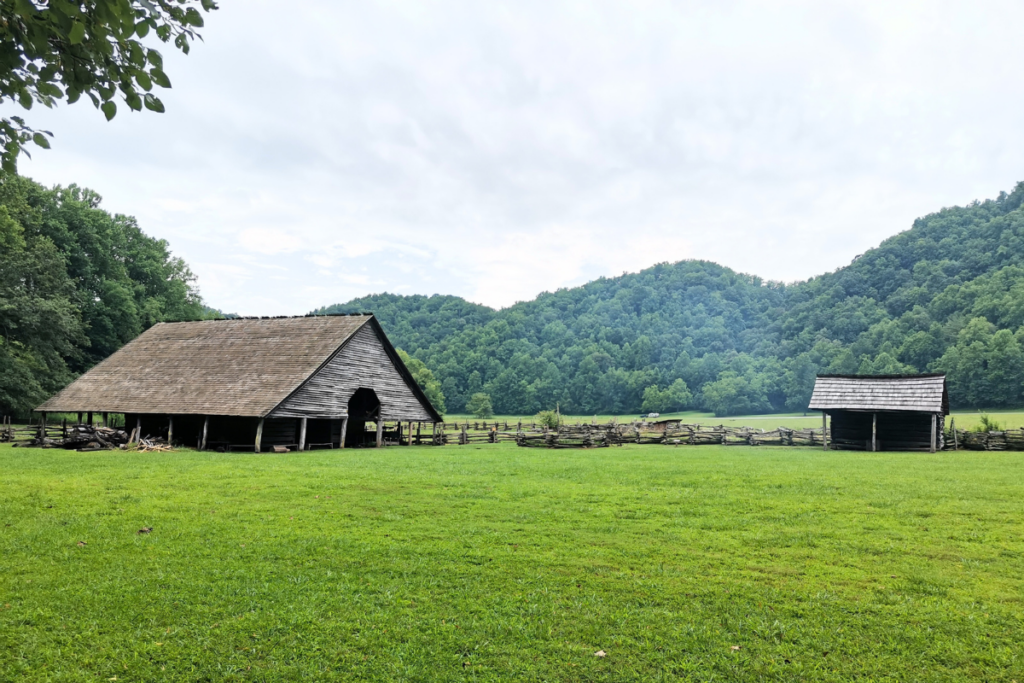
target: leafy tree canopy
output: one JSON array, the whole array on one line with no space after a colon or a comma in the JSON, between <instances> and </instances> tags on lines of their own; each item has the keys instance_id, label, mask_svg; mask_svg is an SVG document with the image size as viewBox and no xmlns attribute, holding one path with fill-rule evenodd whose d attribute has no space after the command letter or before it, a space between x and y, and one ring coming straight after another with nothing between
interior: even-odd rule
<instances>
[{"instance_id":1,"label":"leafy tree canopy","mask_svg":"<svg viewBox=\"0 0 1024 683\"><path fill-rule=\"evenodd\" d=\"M485 393L474 393L466 405L466 410L475 417L483 419L492 417L494 414L490 396Z\"/></svg>"},{"instance_id":2,"label":"leafy tree canopy","mask_svg":"<svg viewBox=\"0 0 1024 683\"><path fill-rule=\"evenodd\" d=\"M0 175L0 414L24 414L81 373L157 322L207 317L190 271L182 260L171 255L166 242L147 236L132 217L111 214L100 208L101 198L95 192L75 186L47 188L17 175Z\"/></svg>"},{"instance_id":3,"label":"leafy tree canopy","mask_svg":"<svg viewBox=\"0 0 1024 683\"><path fill-rule=\"evenodd\" d=\"M421 389L437 411L443 415L446 411L444 396L440 384L432 373L422 361L411 357L399 348L397 351L401 359Z\"/></svg>"},{"instance_id":4,"label":"leafy tree canopy","mask_svg":"<svg viewBox=\"0 0 1024 683\"><path fill-rule=\"evenodd\" d=\"M1 0L0 5L0 103L15 102L28 111L36 102L50 108L62 100L72 104L85 95L110 121L116 114L118 97L130 110L164 112L164 105L154 93L154 87L171 88L170 80L163 70L163 56L153 45L155 41L168 43L187 54L204 21L200 10L208 12L218 8L214 0ZM4 171L14 172L17 158L29 141L48 149L50 132L33 130L21 116L0 118L0 157Z\"/></svg>"}]
</instances>

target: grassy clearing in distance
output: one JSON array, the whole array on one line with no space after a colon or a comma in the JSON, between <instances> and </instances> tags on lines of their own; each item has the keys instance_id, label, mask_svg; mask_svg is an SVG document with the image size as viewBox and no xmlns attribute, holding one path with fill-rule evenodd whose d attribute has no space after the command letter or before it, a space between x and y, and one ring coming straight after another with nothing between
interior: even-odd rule
<instances>
[{"instance_id":1,"label":"grassy clearing in distance","mask_svg":"<svg viewBox=\"0 0 1024 683\"><path fill-rule=\"evenodd\" d=\"M686 423L707 425L746 426L764 429L769 431L781 426L795 429L821 426L821 414L813 411L805 413L780 413L725 417L715 417L712 413L696 411L680 412L662 414L658 419L681 419ZM950 417L955 418L957 429L970 429L979 424L981 414L987 414L993 418L1004 428L1024 428L1024 411L1017 409L1012 410L996 409L975 411L955 410L947 418L947 429ZM615 419L622 424L638 418L638 414L621 416L600 415L596 416L563 416L564 420L569 423L596 421L602 423ZM500 415L486 421L507 421L511 425L521 420L525 423L533 423L535 416L512 416ZM471 415L445 415L446 422L481 421Z\"/></svg>"},{"instance_id":2,"label":"grassy clearing in distance","mask_svg":"<svg viewBox=\"0 0 1024 683\"><path fill-rule=\"evenodd\" d=\"M502 445L270 454L75 452L0 447L0 680L38 681L463 680L1007 681L1021 680L1020 642L1024 641L1024 458L1013 452L881 453L825 452L810 448L633 446L579 451L516 448Z\"/></svg>"}]
</instances>

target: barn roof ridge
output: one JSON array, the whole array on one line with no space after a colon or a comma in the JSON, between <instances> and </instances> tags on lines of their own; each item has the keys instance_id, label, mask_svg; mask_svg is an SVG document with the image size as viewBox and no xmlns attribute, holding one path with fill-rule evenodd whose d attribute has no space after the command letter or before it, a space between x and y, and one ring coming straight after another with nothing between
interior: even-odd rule
<instances>
[{"instance_id":1,"label":"barn roof ridge","mask_svg":"<svg viewBox=\"0 0 1024 683\"><path fill-rule=\"evenodd\" d=\"M914 374L892 374L870 375L846 374L819 374L815 376L818 378L831 378L846 379L869 380L904 379L929 378L945 377L947 373L918 373Z\"/></svg>"},{"instance_id":2,"label":"barn roof ridge","mask_svg":"<svg viewBox=\"0 0 1024 683\"><path fill-rule=\"evenodd\" d=\"M360 317L375 316L374 312L367 312L344 313L310 313L298 315L264 316L242 316L210 318L197 318L167 321L162 321L155 324L168 324L202 322L219 322L239 320L266 320L289 319L330 317Z\"/></svg>"}]
</instances>

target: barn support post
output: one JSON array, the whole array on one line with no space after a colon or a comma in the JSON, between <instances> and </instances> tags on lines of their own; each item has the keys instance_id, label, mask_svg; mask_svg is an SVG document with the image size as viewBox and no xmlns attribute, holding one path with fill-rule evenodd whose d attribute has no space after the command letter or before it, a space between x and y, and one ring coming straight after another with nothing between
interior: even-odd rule
<instances>
[{"instance_id":1,"label":"barn support post","mask_svg":"<svg viewBox=\"0 0 1024 683\"><path fill-rule=\"evenodd\" d=\"M204 422L202 432L200 447L201 451L206 449L209 421L209 416L204 416Z\"/></svg>"},{"instance_id":2,"label":"barn support post","mask_svg":"<svg viewBox=\"0 0 1024 683\"><path fill-rule=\"evenodd\" d=\"M822 413L823 419L822 423L823 427L823 450L828 450L827 424L827 414L824 410Z\"/></svg>"},{"instance_id":3,"label":"barn support post","mask_svg":"<svg viewBox=\"0 0 1024 683\"><path fill-rule=\"evenodd\" d=\"M174 425L173 416L168 416L168 434L167 441L169 445L173 445L173 431Z\"/></svg>"},{"instance_id":4,"label":"barn support post","mask_svg":"<svg viewBox=\"0 0 1024 683\"><path fill-rule=\"evenodd\" d=\"M306 443L307 425L307 417L300 418L299 433L298 446L298 450L301 451L305 450Z\"/></svg>"},{"instance_id":5,"label":"barn support post","mask_svg":"<svg viewBox=\"0 0 1024 683\"><path fill-rule=\"evenodd\" d=\"M416 434L416 444L421 446L421 433L422 421L417 422Z\"/></svg>"},{"instance_id":6,"label":"barn support post","mask_svg":"<svg viewBox=\"0 0 1024 683\"><path fill-rule=\"evenodd\" d=\"M956 431L955 422L955 418L951 418L951 430L954 442L954 451L958 450L958 439Z\"/></svg>"},{"instance_id":7,"label":"barn support post","mask_svg":"<svg viewBox=\"0 0 1024 683\"><path fill-rule=\"evenodd\" d=\"M255 453L261 453L261 444L262 436L264 425L264 420L262 417L258 422L255 440Z\"/></svg>"},{"instance_id":8,"label":"barn support post","mask_svg":"<svg viewBox=\"0 0 1024 683\"><path fill-rule=\"evenodd\" d=\"M41 412L41 418L38 429L38 435L41 440L46 437L47 412Z\"/></svg>"},{"instance_id":9,"label":"barn support post","mask_svg":"<svg viewBox=\"0 0 1024 683\"><path fill-rule=\"evenodd\" d=\"M345 443L347 436L347 429L349 418L347 416L342 419L341 431L340 442L339 448L344 449L345 447Z\"/></svg>"},{"instance_id":10,"label":"barn support post","mask_svg":"<svg viewBox=\"0 0 1024 683\"><path fill-rule=\"evenodd\" d=\"M871 449L872 453L877 451L877 413L872 413L872 426Z\"/></svg>"},{"instance_id":11,"label":"barn support post","mask_svg":"<svg viewBox=\"0 0 1024 683\"><path fill-rule=\"evenodd\" d=\"M94 412L90 411L87 414L87 423L89 426L93 426L93 413Z\"/></svg>"},{"instance_id":12,"label":"barn support post","mask_svg":"<svg viewBox=\"0 0 1024 683\"><path fill-rule=\"evenodd\" d=\"M408 421L408 428L407 445L411 447L413 440L412 433L413 435L412 425L412 421Z\"/></svg>"},{"instance_id":13,"label":"barn support post","mask_svg":"<svg viewBox=\"0 0 1024 683\"><path fill-rule=\"evenodd\" d=\"M109 425L109 413L107 412L103 412L102 415L102 426L106 429Z\"/></svg>"},{"instance_id":14,"label":"barn support post","mask_svg":"<svg viewBox=\"0 0 1024 683\"><path fill-rule=\"evenodd\" d=\"M931 453L935 453L937 449L937 416L934 412L931 417L930 451Z\"/></svg>"},{"instance_id":15,"label":"barn support post","mask_svg":"<svg viewBox=\"0 0 1024 683\"><path fill-rule=\"evenodd\" d=\"M77 415L77 420L76 424L81 426L82 422L83 412L78 412Z\"/></svg>"},{"instance_id":16,"label":"barn support post","mask_svg":"<svg viewBox=\"0 0 1024 683\"><path fill-rule=\"evenodd\" d=\"M376 447L379 448L383 447L383 420L378 417L376 427Z\"/></svg>"},{"instance_id":17,"label":"barn support post","mask_svg":"<svg viewBox=\"0 0 1024 683\"><path fill-rule=\"evenodd\" d=\"M135 431L135 442L141 441L141 416L137 416L137 419Z\"/></svg>"}]
</instances>

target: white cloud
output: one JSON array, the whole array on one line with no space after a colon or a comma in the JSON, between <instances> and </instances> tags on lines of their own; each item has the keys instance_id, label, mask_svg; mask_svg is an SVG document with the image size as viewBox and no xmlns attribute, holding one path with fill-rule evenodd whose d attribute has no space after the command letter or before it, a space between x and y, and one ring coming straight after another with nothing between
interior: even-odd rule
<instances>
[{"instance_id":1,"label":"white cloud","mask_svg":"<svg viewBox=\"0 0 1024 683\"><path fill-rule=\"evenodd\" d=\"M515 4L310 1L282 11L268 0L224 0L189 58L165 56L175 88L166 95L167 115L122 113L110 124L84 104L29 116L57 134L53 150L24 163L22 171L46 183L80 183L100 191L109 210L136 215L145 230L166 239L193 266L208 302L225 310L264 314L295 313L376 291L455 293L497 307L563 286L681 258L704 258L772 279L794 280L838 267L929 211L990 196L1024 178L1024 131L1018 126L1024 95L1014 85L1024 49L1016 34L1024 13L1019 3L963 4L864 2L519 2Z\"/></svg>"}]
</instances>

